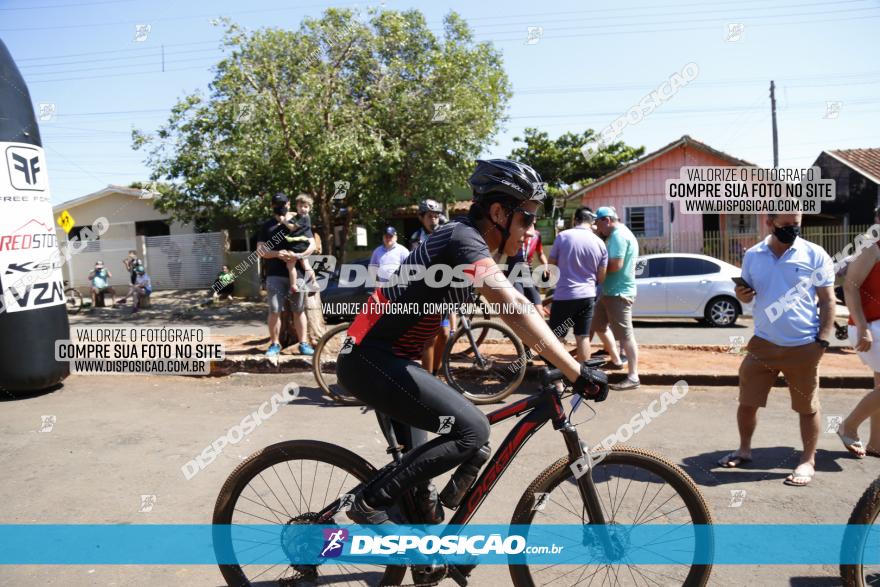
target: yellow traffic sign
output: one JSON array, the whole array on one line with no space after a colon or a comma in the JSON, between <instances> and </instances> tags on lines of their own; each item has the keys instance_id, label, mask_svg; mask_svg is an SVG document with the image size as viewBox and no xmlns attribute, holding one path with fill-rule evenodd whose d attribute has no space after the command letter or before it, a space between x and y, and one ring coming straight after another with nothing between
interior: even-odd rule
<instances>
[{"instance_id":1,"label":"yellow traffic sign","mask_svg":"<svg viewBox=\"0 0 880 587\"><path fill-rule=\"evenodd\" d=\"M57 219L58 225L68 234L73 227L75 222L73 218L66 209L60 215Z\"/></svg>"}]
</instances>

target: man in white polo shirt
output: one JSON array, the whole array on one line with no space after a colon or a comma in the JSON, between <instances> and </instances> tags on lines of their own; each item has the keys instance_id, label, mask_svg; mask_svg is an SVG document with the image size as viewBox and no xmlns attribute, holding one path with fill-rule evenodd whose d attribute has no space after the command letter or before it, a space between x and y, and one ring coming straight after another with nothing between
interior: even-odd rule
<instances>
[{"instance_id":1,"label":"man in white polo shirt","mask_svg":"<svg viewBox=\"0 0 880 587\"><path fill-rule=\"evenodd\" d=\"M377 279L380 284L389 281L391 277L402 263L405 258L409 255L410 251L403 246L397 243L397 233L395 227L389 226L385 230L383 236L383 244L379 246L373 251L369 265L371 271L376 271L376 275Z\"/></svg>"},{"instance_id":2,"label":"man in white polo shirt","mask_svg":"<svg viewBox=\"0 0 880 587\"><path fill-rule=\"evenodd\" d=\"M739 369L740 392L737 419L740 436L740 448L721 459L718 464L724 467L736 467L751 460L751 440L757 424L757 409L766 406L767 396L781 371L789 385L792 409L799 414L801 435L804 448L798 465L785 481L786 485L803 486L809 483L815 473L815 454L820 432L818 364L828 346L835 315L833 284L835 275L831 258L823 248L800 237L801 214L768 215L767 223L772 233L765 239L748 250L743 258L742 277L751 287L736 286L736 297L745 304L755 300L754 315L755 332L747 347L748 352Z\"/></svg>"}]
</instances>

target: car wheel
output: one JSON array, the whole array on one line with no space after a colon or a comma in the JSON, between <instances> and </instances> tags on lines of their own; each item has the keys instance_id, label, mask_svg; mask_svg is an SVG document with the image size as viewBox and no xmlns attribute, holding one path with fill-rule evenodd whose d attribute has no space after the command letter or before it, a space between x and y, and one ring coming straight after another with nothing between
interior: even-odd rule
<instances>
[{"instance_id":1,"label":"car wheel","mask_svg":"<svg viewBox=\"0 0 880 587\"><path fill-rule=\"evenodd\" d=\"M733 326L736 322L740 313L740 309L736 300L727 296L712 298L706 306L704 315L707 325L717 327L728 327Z\"/></svg>"}]
</instances>

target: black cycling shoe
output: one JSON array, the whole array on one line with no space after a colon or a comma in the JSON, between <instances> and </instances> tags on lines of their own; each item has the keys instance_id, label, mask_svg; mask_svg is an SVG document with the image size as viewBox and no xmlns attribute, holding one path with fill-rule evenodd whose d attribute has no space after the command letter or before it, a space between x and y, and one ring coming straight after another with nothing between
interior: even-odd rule
<instances>
[{"instance_id":1,"label":"black cycling shoe","mask_svg":"<svg viewBox=\"0 0 880 587\"><path fill-rule=\"evenodd\" d=\"M365 502L362 491L355 496L355 499L350 508L346 513L349 519L360 525L392 524L386 509L373 508Z\"/></svg>"}]
</instances>

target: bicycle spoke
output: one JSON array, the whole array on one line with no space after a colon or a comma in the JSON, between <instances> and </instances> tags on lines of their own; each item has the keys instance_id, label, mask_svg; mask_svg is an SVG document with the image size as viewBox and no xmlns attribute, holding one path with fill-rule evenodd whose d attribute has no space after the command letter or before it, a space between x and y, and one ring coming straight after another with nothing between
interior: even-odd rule
<instances>
[{"instance_id":1,"label":"bicycle spoke","mask_svg":"<svg viewBox=\"0 0 880 587\"><path fill-rule=\"evenodd\" d=\"M618 586L633 585L652 587L688 584L692 579L706 576L710 567L698 565L693 562L697 547L694 526L708 518L708 511L700 516L694 492L673 481L684 474L670 465L649 463L652 456L622 448L616 450L590 470L590 476L575 480L567 469L557 469L558 480L536 491L545 491L549 493L540 517L537 512L524 523L540 523L548 541L556 538L553 532L546 529L547 524L568 524L580 517L577 512L582 507L586 514L586 504L579 490L579 482L592 483L599 498L599 506L607 524L626 526L631 524L658 530L645 536L644 545L640 540L638 532L631 536L622 533L608 545L586 531L590 524L585 524L582 547L570 550L567 557L564 552L550 564L530 565L515 568L526 568L536 585ZM581 523L592 521L584 517Z\"/></svg>"}]
</instances>

